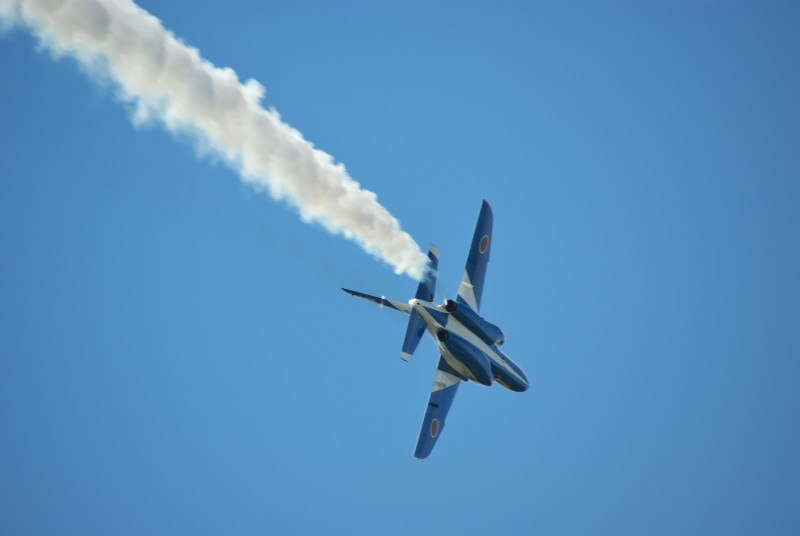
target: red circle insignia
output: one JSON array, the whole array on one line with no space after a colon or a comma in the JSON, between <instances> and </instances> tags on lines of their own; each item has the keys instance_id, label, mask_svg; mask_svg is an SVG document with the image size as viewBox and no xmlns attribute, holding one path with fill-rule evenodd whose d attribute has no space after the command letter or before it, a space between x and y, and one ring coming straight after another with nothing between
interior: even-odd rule
<instances>
[{"instance_id":1,"label":"red circle insignia","mask_svg":"<svg viewBox=\"0 0 800 536\"><path fill-rule=\"evenodd\" d=\"M489 239L488 235L484 235L481 240L479 245L479 249L480 253L485 253L488 249L489 243Z\"/></svg>"},{"instance_id":2,"label":"red circle insignia","mask_svg":"<svg viewBox=\"0 0 800 536\"><path fill-rule=\"evenodd\" d=\"M438 435L439 427L439 423L437 419L433 419L430 426L430 432L432 437L436 437Z\"/></svg>"}]
</instances>

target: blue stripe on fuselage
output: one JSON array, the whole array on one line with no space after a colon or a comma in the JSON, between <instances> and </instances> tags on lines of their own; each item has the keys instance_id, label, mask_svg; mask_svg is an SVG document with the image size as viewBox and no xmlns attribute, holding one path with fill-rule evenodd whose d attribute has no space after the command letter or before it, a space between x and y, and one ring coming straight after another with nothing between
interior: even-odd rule
<instances>
[{"instance_id":1,"label":"blue stripe on fuselage","mask_svg":"<svg viewBox=\"0 0 800 536\"><path fill-rule=\"evenodd\" d=\"M441 311L434 305L425 305L419 304L425 311L430 317L433 320L440 326L445 327L448 321L449 317L447 313Z\"/></svg>"}]
</instances>

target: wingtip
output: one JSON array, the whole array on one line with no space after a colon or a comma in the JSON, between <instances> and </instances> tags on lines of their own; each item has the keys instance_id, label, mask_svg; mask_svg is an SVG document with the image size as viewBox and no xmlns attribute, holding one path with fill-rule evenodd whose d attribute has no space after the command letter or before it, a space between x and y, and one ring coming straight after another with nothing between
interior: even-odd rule
<instances>
[{"instance_id":1,"label":"wingtip","mask_svg":"<svg viewBox=\"0 0 800 536\"><path fill-rule=\"evenodd\" d=\"M424 449L417 448L414 453L414 458L418 460L423 460L429 457L432 451L432 449L427 449L427 451Z\"/></svg>"}]
</instances>

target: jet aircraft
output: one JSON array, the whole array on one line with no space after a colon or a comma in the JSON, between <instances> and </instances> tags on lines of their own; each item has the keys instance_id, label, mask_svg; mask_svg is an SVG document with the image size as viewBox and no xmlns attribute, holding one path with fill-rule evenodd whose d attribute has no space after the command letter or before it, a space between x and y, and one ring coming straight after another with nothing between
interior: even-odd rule
<instances>
[{"instance_id":1,"label":"jet aircraft","mask_svg":"<svg viewBox=\"0 0 800 536\"><path fill-rule=\"evenodd\" d=\"M484 199L480 212L463 274L455 301L447 299L441 306L433 302L438 268L438 250L432 244L428 253L428 267L418 287L415 298L407 304L343 288L347 293L410 315L400 357L409 362L424 332L431 334L439 350L440 357L414 455L417 459L423 459L429 456L444 428L446 418L461 381L471 381L489 387L493 382L513 391L520 392L528 390L529 382L523 370L499 349L506 339L503 331L480 316L479 311L487 265L490 256L493 215L489 205Z\"/></svg>"}]
</instances>

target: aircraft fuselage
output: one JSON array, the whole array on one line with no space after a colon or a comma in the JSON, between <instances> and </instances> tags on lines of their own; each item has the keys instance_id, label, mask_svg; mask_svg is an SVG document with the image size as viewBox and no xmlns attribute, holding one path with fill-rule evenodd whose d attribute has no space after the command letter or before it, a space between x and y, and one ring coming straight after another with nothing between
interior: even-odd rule
<instances>
[{"instance_id":1,"label":"aircraft fuselage","mask_svg":"<svg viewBox=\"0 0 800 536\"><path fill-rule=\"evenodd\" d=\"M498 345L504 341L504 336L499 328L487 322L464 303L456 303L459 313L455 311L451 302L441 305L412 298L409 303L420 315L425 322L426 329L433 337L443 358L462 379L488 386L495 382L512 391L521 392L527 390L530 385L523 370L499 349Z\"/></svg>"}]
</instances>

